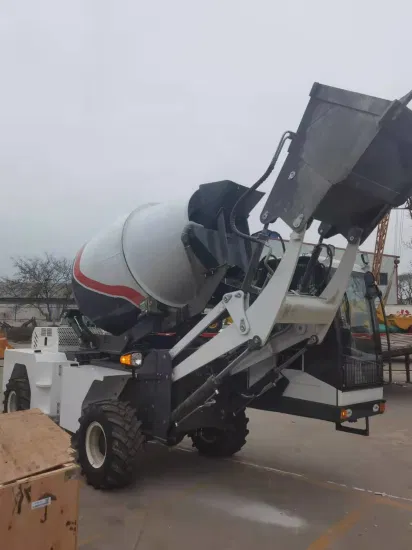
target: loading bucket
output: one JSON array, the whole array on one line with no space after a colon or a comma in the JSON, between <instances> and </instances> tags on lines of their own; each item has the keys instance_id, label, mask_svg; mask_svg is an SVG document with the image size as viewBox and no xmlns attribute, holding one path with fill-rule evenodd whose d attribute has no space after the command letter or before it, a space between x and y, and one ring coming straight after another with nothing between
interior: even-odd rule
<instances>
[{"instance_id":1,"label":"loading bucket","mask_svg":"<svg viewBox=\"0 0 412 550\"><path fill-rule=\"evenodd\" d=\"M412 111L406 107L412 93L400 100L391 101L315 83L310 93L310 99L297 131L290 145L287 157L261 215L261 223L272 223L279 217L295 231L302 231L313 218L322 222L318 231L325 237L340 234L347 238L355 227L362 243L389 210L404 203L412 193Z\"/></svg>"}]
</instances>

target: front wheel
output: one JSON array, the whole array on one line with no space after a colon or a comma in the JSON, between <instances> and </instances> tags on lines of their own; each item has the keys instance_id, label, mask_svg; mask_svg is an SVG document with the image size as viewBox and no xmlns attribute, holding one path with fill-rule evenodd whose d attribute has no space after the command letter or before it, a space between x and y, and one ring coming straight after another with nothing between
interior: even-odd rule
<instances>
[{"instance_id":1,"label":"front wheel","mask_svg":"<svg viewBox=\"0 0 412 550\"><path fill-rule=\"evenodd\" d=\"M246 438L249 432L247 425L249 421L244 410L228 420L227 426L223 429L213 428L202 428L198 430L191 436L194 448L197 448L200 454L209 457L229 457L241 450L246 443Z\"/></svg>"},{"instance_id":2,"label":"front wheel","mask_svg":"<svg viewBox=\"0 0 412 550\"><path fill-rule=\"evenodd\" d=\"M138 460L145 438L141 430L141 424L137 418L135 409L127 403L114 400L105 400L87 406L79 420L80 426L74 438L74 445L77 451L79 464L88 483L97 489L111 489L123 487L130 484L133 480L136 472Z\"/></svg>"}]
</instances>

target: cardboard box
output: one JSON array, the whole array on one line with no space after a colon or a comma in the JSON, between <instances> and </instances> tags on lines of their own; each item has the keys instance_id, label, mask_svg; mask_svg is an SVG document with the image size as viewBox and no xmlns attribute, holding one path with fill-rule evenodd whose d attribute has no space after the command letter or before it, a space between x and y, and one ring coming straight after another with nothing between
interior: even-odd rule
<instances>
[{"instance_id":1,"label":"cardboard box","mask_svg":"<svg viewBox=\"0 0 412 550\"><path fill-rule=\"evenodd\" d=\"M75 464L70 444L70 436L39 410L30 410L0 415L0 550L77 550L79 478L78 468Z\"/></svg>"}]
</instances>

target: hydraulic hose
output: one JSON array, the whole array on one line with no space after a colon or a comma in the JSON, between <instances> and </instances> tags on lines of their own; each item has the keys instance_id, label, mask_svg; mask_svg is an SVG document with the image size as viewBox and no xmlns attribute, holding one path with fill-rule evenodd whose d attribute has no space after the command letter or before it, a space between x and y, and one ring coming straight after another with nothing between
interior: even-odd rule
<instances>
[{"instance_id":1,"label":"hydraulic hose","mask_svg":"<svg viewBox=\"0 0 412 550\"><path fill-rule=\"evenodd\" d=\"M262 176L249 188L241 195L233 207L230 216L230 227L233 233L246 240L260 244L261 242L258 238L242 233L236 226L236 212L240 204L252 193L257 189L266 181L273 171L280 154L287 139L292 139L295 134L287 130L282 136L274 155L268 167Z\"/></svg>"},{"instance_id":2,"label":"hydraulic hose","mask_svg":"<svg viewBox=\"0 0 412 550\"><path fill-rule=\"evenodd\" d=\"M387 355L389 370L389 384L393 383L392 382L392 361L390 353L391 351L390 336L388 327L387 318L381 292L379 292L378 299L379 297L379 301L381 308L384 321L386 338L387 340Z\"/></svg>"}]
</instances>

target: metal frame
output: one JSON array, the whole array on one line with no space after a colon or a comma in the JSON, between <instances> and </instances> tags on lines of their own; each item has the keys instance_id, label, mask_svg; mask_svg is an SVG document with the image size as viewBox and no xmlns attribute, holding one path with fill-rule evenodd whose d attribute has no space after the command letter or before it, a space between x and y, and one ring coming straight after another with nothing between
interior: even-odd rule
<instances>
[{"instance_id":1,"label":"metal frame","mask_svg":"<svg viewBox=\"0 0 412 550\"><path fill-rule=\"evenodd\" d=\"M300 254L305 232L300 233L292 232L288 248L277 269L266 286L250 307L246 296L240 291L229 293L190 331L170 350L171 357L175 358L208 326L226 311L230 315L234 315L234 322L175 367L173 373L173 381L178 380L242 345L247 343L251 344L251 351L236 367L231 374L252 366L267 357L301 341L310 340L314 343L321 343L325 336L341 303L355 263L360 238L352 238L347 247L337 269L329 283L319 297L288 292ZM274 324L287 324L292 325L291 329L271 336ZM257 354L252 348L261 348Z\"/></svg>"}]
</instances>

